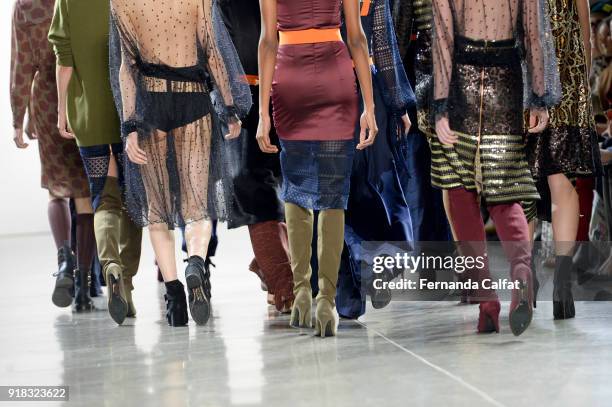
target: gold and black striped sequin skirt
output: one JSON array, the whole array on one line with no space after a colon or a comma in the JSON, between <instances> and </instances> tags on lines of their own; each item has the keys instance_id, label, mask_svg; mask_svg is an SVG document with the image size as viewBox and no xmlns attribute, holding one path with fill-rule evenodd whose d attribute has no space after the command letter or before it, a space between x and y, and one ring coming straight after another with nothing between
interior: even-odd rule
<instances>
[{"instance_id":1,"label":"gold and black striped sequin skirt","mask_svg":"<svg viewBox=\"0 0 612 407\"><path fill-rule=\"evenodd\" d=\"M434 186L444 189L463 187L469 190L477 190L485 203L492 204L523 202L527 217L532 218L535 207L532 203L540 198L526 159L524 134L522 73L518 53L511 41L486 44L487 50L480 56L478 48L482 43L468 40L458 41L459 47L464 46L467 53L465 58L461 58L463 49L456 50L456 61L448 101L448 111L450 127L459 137L459 142L452 146L442 145L435 136L429 138L432 152L432 182ZM490 54L494 55L494 61L489 63Z\"/></svg>"}]
</instances>

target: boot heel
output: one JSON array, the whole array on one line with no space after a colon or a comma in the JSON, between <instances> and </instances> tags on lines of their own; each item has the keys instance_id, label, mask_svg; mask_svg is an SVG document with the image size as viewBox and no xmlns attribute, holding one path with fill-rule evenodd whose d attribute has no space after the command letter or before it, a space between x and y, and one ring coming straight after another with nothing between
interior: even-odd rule
<instances>
[{"instance_id":1,"label":"boot heel","mask_svg":"<svg viewBox=\"0 0 612 407\"><path fill-rule=\"evenodd\" d=\"M125 296L125 290L122 276L122 272L119 266L115 264L108 264L106 272L106 280L108 288L108 310L111 317L118 325L122 324L127 316L128 310L128 305Z\"/></svg>"},{"instance_id":2,"label":"boot heel","mask_svg":"<svg viewBox=\"0 0 612 407\"><path fill-rule=\"evenodd\" d=\"M187 286L189 290L193 290L198 288L202 286L202 280L198 274L190 274L186 276L186 280Z\"/></svg>"},{"instance_id":3,"label":"boot heel","mask_svg":"<svg viewBox=\"0 0 612 407\"><path fill-rule=\"evenodd\" d=\"M75 270L75 274L78 278L76 286L79 288L75 290L74 307L74 312L84 312L91 311L95 309L89 293L90 289L90 270L86 268L79 268Z\"/></svg>"},{"instance_id":4,"label":"boot heel","mask_svg":"<svg viewBox=\"0 0 612 407\"><path fill-rule=\"evenodd\" d=\"M559 295L563 299L558 301L553 301L553 314L555 320L559 320L570 319L575 317L575 308L571 291L565 292Z\"/></svg>"},{"instance_id":5,"label":"boot heel","mask_svg":"<svg viewBox=\"0 0 612 407\"><path fill-rule=\"evenodd\" d=\"M193 319L197 325L206 325L209 319L210 315L210 305L207 299L201 286L190 290L190 295L189 308Z\"/></svg>"},{"instance_id":6,"label":"boot heel","mask_svg":"<svg viewBox=\"0 0 612 407\"><path fill-rule=\"evenodd\" d=\"M301 289L295 297L291 314L290 326L296 328L312 328L312 293L307 289Z\"/></svg>"},{"instance_id":7,"label":"boot heel","mask_svg":"<svg viewBox=\"0 0 612 407\"><path fill-rule=\"evenodd\" d=\"M533 290L534 292L533 303L533 307L534 309L537 308L537 296L539 291L540 285L540 284L537 278L534 277L534 286Z\"/></svg>"},{"instance_id":8,"label":"boot heel","mask_svg":"<svg viewBox=\"0 0 612 407\"><path fill-rule=\"evenodd\" d=\"M56 279L54 290L52 294L52 303L58 307L67 307L71 305L74 293L74 286L75 274L74 276L75 262L74 255L68 245L66 243L58 249L58 270L54 275Z\"/></svg>"},{"instance_id":9,"label":"boot heel","mask_svg":"<svg viewBox=\"0 0 612 407\"><path fill-rule=\"evenodd\" d=\"M317 303L315 329L315 336L321 336L322 338L336 336L338 323L338 316L336 312L334 304L325 299L319 299Z\"/></svg>"},{"instance_id":10,"label":"boot heel","mask_svg":"<svg viewBox=\"0 0 612 407\"><path fill-rule=\"evenodd\" d=\"M205 325L208 321L211 315L210 292L210 274L207 262L202 258L198 256L191 256L188 260L188 264L185 270L185 276L189 293L189 308L192 317L197 325Z\"/></svg>"},{"instance_id":11,"label":"boot heel","mask_svg":"<svg viewBox=\"0 0 612 407\"><path fill-rule=\"evenodd\" d=\"M554 278L553 301L553 315L555 320L561 320L573 318L575 317L575 309L572 292L572 288L571 271L573 266L572 257L566 256L557 256L556 261Z\"/></svg>"},{"instance_id":12,"label":"boot heel","mask_svg":"<svg viewBox=\"0 0 612 407\"><path fill-rule=\"evenodd\" d=\"M497 301L486 301L480 302L479 309L480 309L478 325L478 333L490 333L494 332L499 333L500 331L499 323L500 303Z\"/></svg>"},{"instance_id":13,"label":"boot heel","mask_svg":"<svg viewBox=\"0 0 612 407\"><path fill-rule=\"evenodd\" d=\"M166 284L166 293L164 296L166 303L166 318L169 326L175 327L184 326L188 324L187 302L185 294L185 290L183 284L177 279Z\"/></svg>"},{"instance_id":14,"label":"boot heel","mask_svg":"<svg viewBox=\"0 0 612 407\"><path fill-rule=\"evenodd\" d=\"M529 326L532 320L533 315L533 311L530 306L529 289L527 282L521 280L519 283L517 305L510 311L509 318L509 322L512 333L516 336L520 336Z\"/></svg>"},{"instance_id":15,"label":"boot heel","mask_svg":"<svg viewBox=\"0 0 612 407\"><path fill-rule=\"evenodd\" d=\"M53 304L57 306L62 308L70 306L72 302L72 292L74 289L74 280L67 276L58 276L56 281L54 290L52 294L52 300Z\"/></svg>"}]
</instances>

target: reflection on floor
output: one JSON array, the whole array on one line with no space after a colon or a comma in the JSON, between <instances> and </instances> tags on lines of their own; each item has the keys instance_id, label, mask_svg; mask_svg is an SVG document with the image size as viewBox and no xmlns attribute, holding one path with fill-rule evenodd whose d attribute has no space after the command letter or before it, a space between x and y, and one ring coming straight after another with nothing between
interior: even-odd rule
<instances>
[{"instance_id":1,"label":"reflection on floor","mask_svg":"<svg viewBox=\"0 0 612 407\"><path fill-rule=\"evenodd\" d=\"M540 406L609 406L612 395L609 371L612 359L612 303L577 303L577 320L553 322L551 302L539 302L532 329L519 338L512 337L505 316L501 335L476 335L475 330L478 307L439 303L395 303L383 310L370 310L362 322L342 321L338 337L321 340L287 327L288 316L280 316L266 305L255 274L246 271L251 255L246 231L223 231L212 282L214 317L207 327L168 328L163 319L163 287L157 283L152 265L153 257L147 240L134 296L139 316L118 328L103 311L76 315L65 309L53 308L50 298L54 257L51 236L0 237L0 267L3 291L0 300L0 385L70 385L70 406L200 406L204 405L327 406L513 406L521 404ZM507 313L507 303L501 312Z\"/></svg>"}]
</instances>

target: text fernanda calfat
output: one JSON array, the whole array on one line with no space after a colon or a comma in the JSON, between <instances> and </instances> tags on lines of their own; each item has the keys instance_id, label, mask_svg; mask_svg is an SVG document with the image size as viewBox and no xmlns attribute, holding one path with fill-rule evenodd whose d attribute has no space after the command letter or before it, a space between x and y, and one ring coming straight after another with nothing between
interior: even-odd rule
<instances>
[{"instance_id":1,"label":"text fernanda calfat","mask_svg":"<svg viewBox=\"0 0 612 407\"><path fill-rule=\"evenodd\" d=\"M426 279L419 279L418 282L414 280L402 279L394 281L383 281L383 279L378 278L373 281L374 289L407 290L413 290L417 289L426 290L472 290L479 289L508 290L519 289L519 282L506 279L493 280L491 279L484 279L480 281L469 279L465 281L430 281Z\"/></svg>"}]
</instances>

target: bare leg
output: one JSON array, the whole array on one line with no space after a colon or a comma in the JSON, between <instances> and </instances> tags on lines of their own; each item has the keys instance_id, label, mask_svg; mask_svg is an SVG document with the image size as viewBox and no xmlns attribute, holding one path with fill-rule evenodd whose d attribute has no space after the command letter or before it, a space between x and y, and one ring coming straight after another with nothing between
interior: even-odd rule
<instances>
[{"instance_id":1,"label":"bare leg","mask_svg":"<svg viewBox=\"0 0 612 407\"><path fill-rule=\"evenodd\" d=\"M532 243L534 241L535 233L537 226L537 219L534 219L529 222L528 227L529 238Z\"/></svg>"},{"instance_id":2,"label":"bare leg","mask_svg":"<svg viewBox=\"0 0 612 407\"><path fill-rule=\"evenodd\" d=\"M78 215L79 214L93 214L92 202L90 197L86 197L84 198L76 198L74 199L75 209Z\"/></svg>"},{"instance_id":3,"label":"bare leg","mask_svg":"<svg viewBox=\"0 0 612 407\"><path fill-rule=\"evenodd\" d=\"M169 177L167 169L163 160L166 155L168 138L167 133L159 131L142 141L142 147L150 161L141 167L143 181L147 196L148 206L149 235L154 251L156 260L162 274L165 283L177 280L177 270L175 258L175 244L173 231L169 229L163 216L168 214L171 203L171 195L169 189Z\"/></svg>"},{"instance_id":4,"label":"bare leg","mask_svg":"<svg viewBox=\"0 0 612 407\"><path fill-rule=\"evenodd\" d=\"M185 237L187 244L188 252L188 256L198 256L204 259L206 258L208 248L212 233L212 222L209 220L200 220L202 221L192 222L186 225L185 230Z\"/></svg>"},{"instance_id":5,"label":"bare leg","mask_svg":"<svg viewBox=\"0 0 612 407\"><path fill-rule=\"evenodd\" d=\"M175 147L177 155L177 163L181 180L181 208L183 217L187 222L185 230L185 237L189 256L200 256L203 260L206 256L212 232L212 221L204 219L208 214L206 205L208 198L209 159L217 159L210 156L211 130L210 116L206 116L200 120L186 125L182 133L177 133L175 137Z\"/></svg>"},{"instance_id":6,"label":"bare leg","mask_svg":"<svg viewBox=\"0 0 612 407\"><path fill-rule=\"evenodd\" d=\"M448 222L450 227L453 238L455 241L457 240L455 231L453 225L451 214L449 207L449 193L446 189L442 191L443 203Z\"/></svg>"},{"instance_id":7,"label":"bare leg","mask_svg":"<svg viewBox=\"0 0 612 407\"><path fill-rule=\"evenodd\" d=\"M547 177L551 193L552 203L552 223L556 254L553 297L553 314L555 319L566 319L575 317L575 309L573 300L572 289L571 271L573 266L572 257L579 225L579 198L575 189L567 177L562 174L557 174Z\"/></svg>"},{"instance_id":8,"label":"bare leg","mask_svg":"<svg viewBox=\"0 0 612 407\"><path fill-rule=\"evenodd\" d=\"M575 240L577 235L579 222L579 200L577 192L567 177L562 174L556 174L548 177L548 181L551 193L552 203L552 224L555 243L555 251L558 256L571 256L575 245Z\"/></svg>"},{"instance_id":9,"label":"bare leg","mask_svg":"<svg viewBox=\"0 0 612 407\"><path fill-rule=\"evenodd\" d=\"M175 244L173 231L169 230L166 224L160 224L150 224L149 229L150 239L154 250L157 261L165 282L169 282L177 279L177 269L175 259Z\"/></svg>"}]
</instances>

